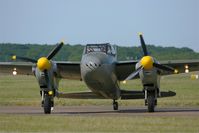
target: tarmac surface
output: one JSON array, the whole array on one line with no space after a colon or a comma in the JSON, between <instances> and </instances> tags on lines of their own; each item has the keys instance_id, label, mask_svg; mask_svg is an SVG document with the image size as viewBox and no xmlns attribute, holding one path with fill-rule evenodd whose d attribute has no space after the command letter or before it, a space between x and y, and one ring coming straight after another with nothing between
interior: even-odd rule
<instances>
[{"instance_id":1,"label":"tarmac surface","mask_svg":"<svg viewBox=\"0 0 199 133\"><path fill-rule=\"evenodd\" d=\"M175 108L171 107L163 108L156 108L154 113L148 113L146 107L134 107L128 106L120 107L118 111L113 111L111 106L61 106L57 107L55 107L51 115L57 115L76 116L198 116L199 118L199 108ZM0 115L5 114L12 114L31 115L44 115L43 110L44 109L40 107L22 106L0 106Z\"/></svg>"}]
</instances>

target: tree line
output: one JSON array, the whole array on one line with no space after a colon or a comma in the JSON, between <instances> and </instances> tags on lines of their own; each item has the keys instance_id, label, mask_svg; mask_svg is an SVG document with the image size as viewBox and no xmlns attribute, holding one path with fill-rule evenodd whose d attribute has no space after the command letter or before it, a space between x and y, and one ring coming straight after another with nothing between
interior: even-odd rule
<instances>
[{"instance_id":1,"label":"tree line","mask_svg":"<svg viewBox=\"0 0 199 133\"><path fill-rule=\"evenodd\" d=\"M0 62L5 61L11 61L11 55L15 55L29 57L29 58L38 59L38 58L43 56L47 56L49 52L53 49L55 45L51 45L43 44L45 45L35 44L18 44L4 43L0 43ZM166 47L151 45L147 45L147 48L150 54L154 57L159 60L166 60L187 59L199 59L199 53L198 53L191 49L186 47L182 48L170 47ZM75 45L65 44L59 52L53 59L53 60L66 61L80 61L85 46L79 44ZM125 47L121 46L117 46L118 60L134 60L139 59L144 55L140 46Z\"/></svg>"}]
</instances>

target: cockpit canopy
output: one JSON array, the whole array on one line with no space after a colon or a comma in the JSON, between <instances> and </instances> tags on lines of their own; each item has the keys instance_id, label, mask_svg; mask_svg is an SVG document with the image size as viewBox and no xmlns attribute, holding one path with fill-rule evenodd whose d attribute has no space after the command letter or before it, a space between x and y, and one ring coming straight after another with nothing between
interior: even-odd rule
<instances>
[{"instance_id":1,"label":"cockpit canopy","mask_svg":"<svg viewBox=\"0 0 199 133\"><path fill-rule=\"evenodd\" d=\"M108 54L115 55L116 54L115 50L112 45L111 45L108 43L104 43L102 44L87 44L85 50L84 54L85 53L86 54L93 52L102 52Z\"/></svg>"}]
</instances>

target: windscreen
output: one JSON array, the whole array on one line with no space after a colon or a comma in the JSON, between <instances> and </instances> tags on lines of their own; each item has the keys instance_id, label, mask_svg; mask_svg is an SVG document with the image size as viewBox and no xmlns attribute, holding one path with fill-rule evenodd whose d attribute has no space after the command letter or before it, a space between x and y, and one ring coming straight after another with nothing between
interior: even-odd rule
<instances>
[{"instance_id":1,"label":"windscreen","mask_svg":"<svg viewBox=\"0 0 199 133\"><path fill-rule=\"evenodd\" d=\"M86 46L86 53L97 52L102 52L107 53L107 45L105 44L99 44L101 45L97 44L98 45L91 44L93 45L89 44Z\"/></svg>"}]
</instances>

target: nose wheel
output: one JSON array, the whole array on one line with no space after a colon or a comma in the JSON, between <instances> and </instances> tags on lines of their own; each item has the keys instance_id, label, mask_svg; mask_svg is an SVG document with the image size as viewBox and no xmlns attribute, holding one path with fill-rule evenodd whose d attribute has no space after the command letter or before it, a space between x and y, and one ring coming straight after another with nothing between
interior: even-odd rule
<instances>
[{"instance_id":1,"label":"nose wheel","mask_svg":"<svg viewBox=\"0 0 199 133\"><path fill-rule=\"evenodd\" d=\"M114 110L118 110L118 102L114 100L113 103L113 108Z\"/></svg>"}]
</instances>

